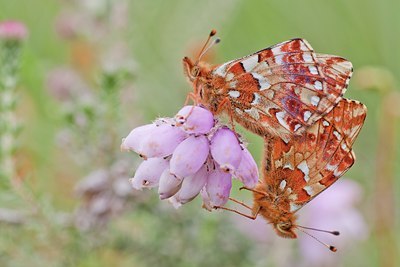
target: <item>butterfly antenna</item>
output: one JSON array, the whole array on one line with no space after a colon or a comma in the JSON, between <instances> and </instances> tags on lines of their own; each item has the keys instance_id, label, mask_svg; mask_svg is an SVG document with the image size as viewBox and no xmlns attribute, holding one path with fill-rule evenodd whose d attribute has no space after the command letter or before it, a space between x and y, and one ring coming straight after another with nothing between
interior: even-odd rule
<instances>
[{"instance_id":1,"label":"butterfly antenna","mask_svg":"<svg viewBox=\"0 0 400 267\"><path fill-rule=\"evenodd\" d=\"M205 43L200 51L196 61L194 65L197 65L200 60L205 53L212 47L216 44L220 42L220 39L218 38L214 39L212 43L209 45L208 45L212 37L215 36L216 32L216 31L214 28L210 33Z\"/></svg>"},{"instance_id":2,"label":"butterfly antenna","mask_svg":"<svg viewBox=\"0 0 400 267\"><path fill-rule=\"evenodd\" d=\"M299 228L298 229L298 230L313 238L315 240L326 247L333 252L336 252L337 250L337 248L335 246L329 245L323 242L311 234Z\"/></svg>"},{"instance_id":3,"label":"butterfly antenna","mask_svg":"<svg viewBox=\"0 0 400 267\"><path fill-rule=\"evenodd\" d=\"M295 225L296 227L305 229L310 230L322 232L331 234L336 236L340 235L340 232L338 231L331 231L319 229L307 227L302 226L298 225Z\"/></svg>"}]
</instances>

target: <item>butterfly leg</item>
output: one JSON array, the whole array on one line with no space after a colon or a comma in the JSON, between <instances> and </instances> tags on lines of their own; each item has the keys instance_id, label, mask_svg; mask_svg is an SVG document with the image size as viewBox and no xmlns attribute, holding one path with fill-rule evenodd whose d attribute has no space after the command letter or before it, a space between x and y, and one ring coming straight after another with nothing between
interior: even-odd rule
<instances>
[{"instance_id":1,"label":"butterfly leg","mask_svg":"<svg viewBox=\"0 0 400 267\"><path fill-rule=\"evenodd\" d=\"M184 106L186 106L189 102L191 99L194 103L194 105L197 105L200 101L199 102L199 97L193 92L189 92L191 93L188 93L184 103Z\"/></svg>"},{"instance_id":2,"label":"butterfly leg","mask_svg":"<svg viewBox=\"0 0 400 267\"><path fill-rule=\"evenodd\" d=\"M257 218L258 212L256 214L252 215L248 215L238 211L234 209L229 208L220 206L215 206L212 208L217 209L221 209L233 212L240 215L248 218L254 220Z\"/></svg>"},{"instance_id":3,"label":"butterfly leg","mask_svg":"<svg viewBox=\"0 0 400 267\"><path fill-rule=\"evenodd\" d=\"M219 105L216 113L218 114L219 113L226 108L229 116L230 123L232 130L236 133L235 129L234 118L233 120L232 109L232 105L229 99L230 98L225 97L220 103Z\"/></svg>"},{"instance_id":4,"label":"butterfly leg","mask_svg":"<svg viewBox=\"0 0 400 267\"><path fill-rule=\"evenodd\" d=\"M242 187L238 189L241 190L246 190L251 191L255 193L261 194L262 195L266 196L268 195L264 192L263 192L253 189L245 187Z\"/></svg>"},{"instance_id":5,"label":"butterfly leg","mask_svg":"<svg viewBox=\"0 0 400 267\"><path fill-rule=\"evenodd\" d=\"M252 207L251 207L240 201L229 197L229 201L230 200L236 203L241 205L246 208L252 210Z\"/></svg>"}]
</instances>

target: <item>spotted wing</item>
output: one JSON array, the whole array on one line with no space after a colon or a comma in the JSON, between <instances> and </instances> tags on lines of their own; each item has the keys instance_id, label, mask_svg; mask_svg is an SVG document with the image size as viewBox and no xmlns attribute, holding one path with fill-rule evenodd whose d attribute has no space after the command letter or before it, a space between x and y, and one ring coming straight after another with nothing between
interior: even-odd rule
<instances>
[{"instance_id":1,"label":"spotted wing","mask_svg":"<svg viewBox=\"0 0 400 267\"><path fill-rule=\"evenodd\" d=\"M362 104L356 101L342 99L334 109L323 118L319 120L304 133L303 136L295 138L287 143L281 139L277 137L269 139L265 137L266 145L266 149L264 164L264 178L266 183L271 186L277 195L282 196L283 202L282 206L289 212L295 212L340 178L354 163L355 157L352 146L364 122L366 115L366 107Z\"/></svg>"},{"instance_id":2,"label":"spotted wing","mask_svg":"<svg viewBox=\"0 0 400 267\"><path fill-rule=\"evenodd\" d=\"M309 43L303 39L293 39L260 51L235 61L229 62L214 69L214 74L224 77L234 117L239 118L238 122L245 126L257 124L256 129L250 129L260 135L271 134L277 136L289 136L294 133L299 136L311 125L330 111L339 102L347 87L352 73L352 63L340 57L315 53Z\"/></svg>"}]
</instances>

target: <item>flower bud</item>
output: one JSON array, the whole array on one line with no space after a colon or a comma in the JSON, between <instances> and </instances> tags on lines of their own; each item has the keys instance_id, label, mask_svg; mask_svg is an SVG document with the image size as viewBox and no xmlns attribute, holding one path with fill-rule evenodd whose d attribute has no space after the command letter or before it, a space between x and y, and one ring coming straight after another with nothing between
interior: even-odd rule
<instances>
[{"instance_id":1,"label":"flower bud","mask_svg":"<svg viewBox=\"0 0 400 267\"><path fill-rule=\"evenodd\" d=\"M247 148L243 147L242 154L242 158L240 164L234 173L234 176L241 181L244 185L245 186L249 188L254 188L258 181L259 174L258 172L258 168L256 163L250 152L249 152Z\"/></svg>"},{"instance_id":2,"label":"flower bud","mask_svg":"<svg viewBox=\"0 0 400 267\"><path fill-rule=\"evenodd\" d=\"M134 176L130 181L131 185L134 189L141 190L144 188L152 188L158 186L160 177L163 172L168 166L169 161L162 158L149 158L151 159L144 160L139 166Z\"/></svg>"},{"instance_id":3,"label":"flower bud","mask_svg":"<svg viewBox=\"0 0 400 267\"><path fill-rule=\"evenodd\" d=\"M191 136L179 144L173 153L170 163L170 169L171 173L177 177L182 179L189 176L194 174L202 167L206 160L208 156L209 152L209 142L207 138L203 135L199 136Z\"/></svg>"},{"instance_id":4,"label":"flower bud","mask_svg":"<svg viewBox=\"0 0 400 267\"><path fill-rule=\"evenodd\" d=\"M146 159L146 158L159 157L164 157L172 154L175 149L186 137L186 133L179 128L172 126L168 124L161 124L159 125L151 124L136 128L129 134L127 138L123 140L122 149L128 149L134 151Z\"/></svg>"},{"instance_id":5,"label":"flower bud","mask_svg":"<svg viewBox=\"0 0 400 267\"><path fill-rule=\"evenodd\" d=\"M175 196L176 199L178 203L184 204L191 201L192 200L197 196L206 183L209 174L207 164L204 164L200 169L200 170L193 175L187 177L183 180L181 188Z\"/></svg>"},{"instance_id":6,"label":"flower bud","mask_svg":"<svg viewBox=\"0 0 400 267\"><path fill-rule=\"evenodd\" d=\"M231 172L237 169L240 163L242 155L242 149L240 145L237 137L235 133L226 127L222 127L214 134L211 140L211 154L213 158L220 166L220 168L226 172Z\"/></svg>"},{"instance_id":7,"label":"flower bud","mask_svg":"<svg viewBox=\"0 0 400 267\"><path fill-rule=\"evenodd\" d=\"M168 168L166 169L165 169L161 175L159 183L159 187L158 191L160 199L163 200L169 198L177 193L180 188L182 183L182 179L177 178L176 176L170 173L170 169Z\"/></svg>"},{"instance_id":8,"label":"flower bud","mask_svg":"<svg viewBox=\"0 0 400 267\"><path fill-rule=\"evenodd\" d=\"M178 124L182 125L182 127L187 133L202 134L207 134L214 125L214 117L212 113L208 110L197 106L185 106L178 112L175 118Z\"/></svg>"},{"instance_id":9,"label":"flower bud","mask_svg":"<svg viewBox=\"0 0 400 267\"><path fill-rule=\"evenodd\" d=\"M215 169L216 170L212 170L209 175L207 181L206 188L212 207L217 206L224 206L229 198L230 192L232 185L231 174L223 171L217 165Z\"/></svg>"},{"instance_id":10,"label":"flower bud","mask_svg":"<svg viewBox=\"0 0 400 267\"><path fill-rule=\"evenodd\" d=\"M126 138L123 138L121 146L121 150L124 151L135 151L137 154L139 150L140 150L145 139L152 131L154 131L157 126L154 124L149 124L141 126L140 126L133 129Z\"/></svg>"}]
</instances>

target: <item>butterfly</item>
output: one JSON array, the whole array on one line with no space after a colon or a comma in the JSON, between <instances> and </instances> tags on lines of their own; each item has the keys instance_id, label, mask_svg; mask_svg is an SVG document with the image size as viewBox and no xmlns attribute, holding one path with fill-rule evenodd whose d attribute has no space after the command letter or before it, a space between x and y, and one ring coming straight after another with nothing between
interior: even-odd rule
<instances>
[{"instance_id":1,"label":"butterfly","mask_svg":"<svg viewBox=\"0 0 400 267\"><path fill-rule=\"evenodd\" d=\"M355 162L355 156L352 146L362 127L366 116L366 107L360 102L343 98L334 109L306 130L303 135L294 137L288 142L278 137L265 137L265 144L262 170L263 178L254 189L244 188L253 192L254 202L252 209L252 216L245 216L254 219L260 215L270 222L279 236L286 238L297 238L295 229L306 228L296 224L296 212L339 179ZM335 247L330 247L331 251L336 251ZM243 215L243 214L234 210L228 209ZM339 232L330 232L337 235ZM314 230L318 229L307 228Z\"/></svg>"},{"instance_id":2,"label":"butterfly","mask_svg":"<svg viewBox=\"0 0 400 267\"><path fill-rule=\"evenodd\" d=\"M349 83L353 70L351 62L341 57L323 54L316 54L311 46L306 40L298 38L283 42L238 59L213 67L200 60L202 56L213 44L218 43L220 39L215 39L213 43L207 47L210 39L216 33L213 29L198 58L195 62L187 57L183 58L184 73L193 85L194 91L190 95L195 101L203 105L215 114L226 113L234 120L252 132L262 136L268 135L277 136L289 140L292 135L300 135L309 127L333 109L341 99Z\"/></svg>"}]
</instances>

